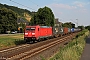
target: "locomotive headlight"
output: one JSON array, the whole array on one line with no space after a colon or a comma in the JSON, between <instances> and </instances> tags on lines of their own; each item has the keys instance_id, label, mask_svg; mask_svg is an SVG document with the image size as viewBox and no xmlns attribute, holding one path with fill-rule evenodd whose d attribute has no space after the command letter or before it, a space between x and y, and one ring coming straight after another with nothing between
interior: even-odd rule
<instances>
[{"instance_id":1,"label":"locomotive headlight","mask_svg":"<svg viewBox=\"0 0 90 60\"><path fill-rule=\"evenodd\" d=\"M28 35L28 33L25 33L25 35Z\"/></svg>"},{"instance_id":2,"label":"locomotive headlight","mask_svg":"<svg viewBox=\"0 0 90 60\"><path fill-rule=\"evenodd\" d=\"M35 33L32 33L32 35L35 35Z\"/></svg>"}]
</instances>

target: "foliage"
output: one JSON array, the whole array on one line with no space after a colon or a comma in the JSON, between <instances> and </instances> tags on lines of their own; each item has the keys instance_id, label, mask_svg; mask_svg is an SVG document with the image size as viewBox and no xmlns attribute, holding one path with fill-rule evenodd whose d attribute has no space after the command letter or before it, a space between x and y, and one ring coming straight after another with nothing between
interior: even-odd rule
<instances>
[{"instance_id":1,"label":"foliage","mask_svg":"<svg viewBox=\"0 0 90 60\"><path fill-rule=\"evenodd\" d=\"M54 15L51 9L45 6L46 7L38 9L37 13L35 14L34 15L32 19L31 20L30 24L33 25L41 25L50 26L54 26L54 22L55 18L54 20Z\"/></svg>"},{"instance_id":2,"label":"foliage","mask_svg":"<svg viewBox=\"0 0 90 60\"><path fill-rule=\"evenodd\" d=\"M84 27L90 31L90 25L88 26Z\"/></svg>"},{"instance_id":3,"label":"foliage","mask_svg":"<svg viewBox=\"0 0 90 60\"><path fill-rule=\"evenodd\" d=\"M67 23L63 23L62 26L65 27L71 28L75 28L75 24L74 24L70 22L65 22Z\"/></svg>"},{"instance_id":4,"label":"foliage","mask_svg":"<svg viewBox=\"0 0 90 60\"><path fill-rule=\"evenodd\" d=\"M1 8L3 9L0 9L0 33L5 33L6 31L10 31L17 30L18 25L17 22L17 14L11 10L9 8L9 10L5 8Z\"/></svg>"},{"instance_id":5,"label":"foliage","mask_svg":"<svg viewBox=\"0 0 90 60\"><path fill-rule=\"evenodd\" d=\"M42 56L40 56L41 60L47 60Z\"/></svg>"},{"instance_id":6,"label":"foliage","mask_svg":"<svg viewBox=\"0 0 90 60\"><path fill-rule=\"evenodd\" d=\"M24 30L26 26L25 24L21 23L17 25L20 27L23 27L21 28L20 28L19 33L25 32L24 31Z\"/></svg>"},{"instance_id":7,"label":"foliage","mask_svg":"<svg viewBox=\"0 0 90 60\"><path fill-rule=\"evenodd\" d=\"M76 35L76 39L77 38L84 35L88 30L86 28L84 31L83 29L81 33L80 31L80 33Z\"/></svg>"},{"instance_id":8,"label":"foliage","mask_svg":"<svg viewBox=\"0 0 90 60\"><path fill-rule=\"evenodd\" d=\"M81 30L85 29L84 26L79 26L77 27L81 29Z\"/></svg>"},{"instance_id":9,"label":"foliage","mask_svg":"<svg viewBox=\"0 0 90 60\"><path fill-rule=\"evenodd\" d=\"M0 8L5 8L10 9L16 13L17 13L18 16L23 17L24 17L24 12L28 13L28 14L32 15L32 11L31 13L30 11L26 9L22 9L14 6L9 6L5 4L0 4Z\"/></svg>"}]
</instances>

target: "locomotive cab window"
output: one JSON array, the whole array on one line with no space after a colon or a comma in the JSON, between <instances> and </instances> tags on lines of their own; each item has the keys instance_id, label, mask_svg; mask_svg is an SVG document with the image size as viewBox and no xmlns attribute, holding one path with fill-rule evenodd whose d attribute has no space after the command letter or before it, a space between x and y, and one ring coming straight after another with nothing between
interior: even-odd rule
<instances>
[{"instance_id":1,"label":"locomotive cab window","mask_svg":"<svg viewBox=\"0 0 90 60\"><path fill-rule=\"evenodd\" d=\"M30 30L30 28L26 28L26 30Z\"/></svg>"},{"instance_id":2,"label":"locomotive cab window","mask_svg":"<svg viewBox=\"0 0 90 60\"><path fill-rule=\"evenodd\" d=\"M35 30L35 28L31 28L31 30Z\"/></svg>"},{"instance_id":3,"label":"locomotive cab window","mask_svg":"<svg viewBox=\"0 0 90 60\"><path fill-rule=\"evenodd\" d=\"M26 28L26 30L30 30L31 31L36 29L34 28Z\"/></svg>"},{"instance_id":4,"label":"locomotive cab window","mask_svg":"<svg viewBox=\"0 0 90 60\"><path fill-rule=\"evenodd\" d=\"M39 32L39 27L38 30Z\"/></svg>"}]
</instances>

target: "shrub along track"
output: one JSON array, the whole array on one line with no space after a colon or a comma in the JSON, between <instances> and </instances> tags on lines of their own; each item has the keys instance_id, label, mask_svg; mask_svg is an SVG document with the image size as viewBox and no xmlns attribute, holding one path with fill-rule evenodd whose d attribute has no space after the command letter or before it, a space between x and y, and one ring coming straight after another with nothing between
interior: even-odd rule
<instances>
[{"instance_id":1,"label":"shrub along track","mask_svg":"<svg viewBox=\"0 0 90 60\"><path fill-rule=\"evenodd\" d=\"M15 47L9 49L3 50L0 51L0 59L11 60L27 60L36 55L44 51L49 49L50 48L62 43L63 44L64 44L70 41L77 33L71 33L73 34L68 34L64 36L52 39L51 39L44 41L33 44L27 44ZM40 59L39 58L39 60L40 60Z\"/></svg>"}]
</instances>

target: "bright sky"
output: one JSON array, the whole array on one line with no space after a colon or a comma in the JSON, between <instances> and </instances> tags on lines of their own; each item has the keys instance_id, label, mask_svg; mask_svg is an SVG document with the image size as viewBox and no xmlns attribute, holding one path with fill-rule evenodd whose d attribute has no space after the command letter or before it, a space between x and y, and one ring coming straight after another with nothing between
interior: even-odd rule
<instances>
[{"instance_id":1,"label":"bright sky","mask_svg":"<svg viewBox=\"0 0 90 60\"><path fill-rule=\"evenodd\" d=\"M40 8L45 7L43 6L47 6L52 9L53 12L55 16L55 18L59 18L59 21L64 22L72 22L76 24L78 19L78 25L82 25L87 26L85 25L90 25L90 0L10 0L12 1L8 0L0 0L0 3L5 4L12 6L15 6L20 8L27 9L31 11L36 11ZM12 2L13 1L15 2Z\"/></svg>"}]
</instances>

